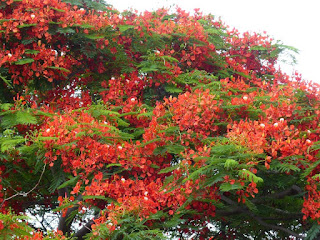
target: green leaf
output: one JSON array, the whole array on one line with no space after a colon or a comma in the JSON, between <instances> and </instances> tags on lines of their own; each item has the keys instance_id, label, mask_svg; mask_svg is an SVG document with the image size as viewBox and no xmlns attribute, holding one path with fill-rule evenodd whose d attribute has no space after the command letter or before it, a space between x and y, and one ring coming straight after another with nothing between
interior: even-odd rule
<instances>
[{"instance_id":1,"label":"green leaf","mask_svg":"<svg viewBox=\"0 0 320 240\"><path fill-rule=\"evenodd\" d=\"M175 154L179 154L184 151L185 147L181 146L183 145L172 144L170 145L165 146L165 148L167 151L167 152Z\"/></svg>"},{"instance_id":2,"label":"green leaf","mask_svg":"<svg viewBox=\"0 0 320 240\"><path fill-rule=\"evenodd\" d=\"M34 62L34 59L30 58L23 58L25 59L21 59L15 62L14 64L17 65L22 65Z\"/></svg>"},{"instance_id":3,"label":"green leaf","mask_svg":"<svg viewBox=\"0 0 320 240\"><path fill-rule=\"evenodd\" d=\"M52 9L59 12L65 12L65 10L52 7L49 7Z\"/></svg>"},{"instance_id":4,"label":"green leaf","mask_svg":"<svg viewBox=\"0 0 320 240\"><path fill-rule=\"evenodd\" d=\"M93 28L95 27L89 24L83 24L78 26L81 26L79 27L86 29ZM75 26L76 26L76 25L75 24Z\"/></svg>"},{"instance_id":5,"label":"green leaf","mask_svg":"<svg viewBox=\"0 0 320 240\"><path fill-rule=\"evenodd\" d=\"M29 44L37 41L37 38L30 38L32 39L27 39L21 40L21 43L25 45L28 45Z\"/></svg>"},{"instance_id":6,"label":"green leaf","mask_svg":"<svg viewBox=\"0 0 320 240\"><path fill-rule=\"evenodd\" d=\"M229 169L231 169L239 165L239 162L232 159L227 159L224 165L224 168Z\"/></svg>"},{"instance_id":7,"label":"green leaf","mask_svg":"<svg viewBox=\"0 0 320 240\"><path fill-rule=\"evenodd\" d=\"M56 137L43 137L39 136L37 139L41 141L58 140L60 138Z\"/></svg>"},{"instance_id":8,"label":"green leaf","mask_svg":"<svg viewBox=\"0 0 320 240\"><path fill-rule=\"evenodd\" d=\"M276 161L272 161L270 165L270 169L275 170L277 170L281 172L288 172L293 171L297 172L301 171L301 169L295 165L294 165L290 163L283 163Z\"/></svg>"},{"instance_id":9,"label":"green leaf","mask_svg":"<svg viewBox=\"0 0 320 240\"><path fill-rule=\"evenodd\" d=\"M22 24L24 25L19 25L18 28L23 28L35 26L38 24Z\"/></svg>"},{"instance_id":10,"label":"green leaf","mask_svg":"<svg viewBox=\"0 0 320 240\"><path fill-rule=\"evenodd\" d=\"M78 181L80 177L78 176L76 176L74 177L60 185L57 189L61 189L66 187L70 185L75 185L77 181Z\"/></svg>"},{"instance_id":11,"label":"green leaf","mask_svg":"<svg viewBox=\"0 0 320 240\"><path fill-rule=\"evenodd\" d=\"M131 115L136 115L140 112L126 112L119 115L119 117L121 117Z\"/></svg>"},{"instance_id":12,"label":"green leaf","mask_svg":"<svg viewBox=\"0 0 320 240\"><path fill-rule=\"evenodd\" d=\"M67 69L62 67L57 67L51 66L47 68L59 70L66 72L70 72L71 71Z\"/></svg>"},{"instance_id":13,"label":"green leaf","mask_svg":"<svg viewBox=\"0 0 320 240\"><path fill-rule=\"evenodd\" d=\"M157 138L153 139L149 141L143 143L139 145L138 146L138 147L142 147L146 146L151 143L161 141L161 138Z\"/></svg>"},{"instance_id":14,"label":"green leaf","mask_svg":"<svg viewBox=\"0 0 320 240\"><path fill-rule=\"evenodd\" d=\"M160 131L161 134L163 132L172 134L173 133L179 133L180 128L178 127L180 126L170 126L172 127L168 127L164 130Z\"/></svg>"},{"instance_id":15,"label":"green leaf","mask_svg":"<svg viewBox=\"0 0 320 240\"><path fill-rule=\"evenodd\" d=\"M12 89L13 87L10 81L9 79L8 81L8 79L4 77L0 74L0 78L4 81L7 86Z\"/></svg>"},{"instance_id":16,"label":"green leaf","mask_svg":"<svg viewBox=\"0 0 320 240\"><path fill-rule=\"evenodd\" d=\"M0 104L0 109L3 110L7 111L14 106L12 103L2 103L4 104Z\"/></svg>"},{"instance_id":17,"label":"green leaf","mask_svg":"<svg viewBox=\"0 0 320 240\"><path fill-rule=\"evenodd\" d=\"M167 176L164 181L163 185L162 189L163 188L164 191L166 186L167 188L168 184L170 184L174 179L174 175L169 175L171 176ZM166 192L168 192L167 190Z\"/></svg>"},{"instance_id":18,"label":"green leaf","mask_svg":"<svg viewBox=\"0 0 320 240\"><path fill-rule=\"evenodd\" d=\"M131 124L119 118L117 120L118 126L125 127L131 126L129 125Z\"/></svg>"},{"instance_id":19,"label":"green leaf","mask_svg":"<svg viewBox=\"0 0 320 240\"><path fill-rule=\"evenodd\" d=\"M303 178L307 177L320 163L320 160L317 161L313 163L307 168L306 169L302 175L300 176Z\"/></svg>"},{"instance_id":20,"label":"green leaf","mask_svg":"<svg viewBox=\"0 0 320 240\"><path fill-rule=\"evenodd\" d=\"M165 56L161 56L162 60L169 62L174 62L178 63L179 61L179 60L175 58L170 56L164 55Z\"/></svg>"},{"instance_id":21,"label":"green leaf","mask_svg":"<svg viewBox=\"0 0 320 240\"><path fill-rule=\"evenodd\" d=\"M165 88L166 91L170 93L179 93L183 92L183 90L173 85L166 85Z\"/></svg>"},{"instance_id":22,"label":"green leaf","mask_svg":"<svg viewBox=\"0 0 320 240\"><path fill-rule=\"evenodd\" d=\"M316 174L313 176L311 177L316 180L316 179L320 179L320 174Z\"/></svg>"},{"instance_id":23,"label":"green leaf","mask_svg":"<svg viewBox=\"0 0 320 240\"><path fill-rule=\"evenodd\" d=\"M256 183L263 182L263 179L262 178L255 175L255 174L248 170L244 169L243 169L239 171L239 175L247 180L251 181Z\"/></svg>"},{"instance_id":24,"label":"green leaf","mask_svg":"<svg viewBox=\"0 0 320 240\"><path fill-rule=\"evenodd\" d=\"M176 164L176 165L169 167L163 169L158 172L158 174L160 174L172 172L179 167L179 164Z\"/></svg>"},{"instance_id":25,"label":"green leaf","mask_svg":"<svg viewBox=\"0 0 320 240\"><path fill-rule=\"evenodd\" d=\"M142 113L137 115L137 118L140 119L141 117L145 117L150 118L153 116L153 112L151 110L150 112Z\"/></svg>"},{"instance_id":26,"label":"green leaf","mask_svg":"<svg viewBox=\"0 0 320 240\"><path fill-rule=\"evenodd\" d=\"M1 121L0 123L2 127L6 128L14 126L18 124L17 122L16 115L17 114L14 114L10 113L2 117Z\"/></svg>"},{"instance_id":27,"label":"green leaf","mask_svg":"<svg viewBox=\"0 0 320 240\"><path fill-rule=\"evenodd\" d=\"M24 111L18 111L16 114L16 119L17 123L22 124L37 124L37 120L35 116L34 117L31 113Z\"/></svg>"},{"instance_id":28,"label":"green leaf","mask_svg":"<svg viewBox=\"0 0 320 240\"><path fill-rule=\"evenodd\" d=\"M253 46L249 48L251 49L249 50L258 50L263 51L264 50L268 50L268 48L261 46Z\"/></svg>"},{"instance_id":29,"label":"green leaf","mask_svg":"<svg viewBox=\"0 0 320 240\"><path fill-rule=\"evenodd\" d=\"M105 36L103 35L95 34L91 34L89 35L85 35L85 37L93 40L105 38Z\"/></svg>"},{"instance_id":30,"label":"green leaf","mask_svg":"<svg viewBox=\"0 0 320 240\"><path fill-rule=\"evenodd\" d=\"M207 186L212 186L217 183L224 180L225 173L219 173L214 175L210 175L210 177L206 180L205 184L205 188Z\"/></svg>"},{"instance_id":31,"label":"green leaf","mask_svg":"<svg viewBox=\"0 0 320 240\"><path fill-rule=\"evenodd\" d=\"M62 21L58 22L50 21L49 24L52 24L59 25L63 23Z\"/></svg>"},{"instance_id":32,"label":"green leaf","mask_svg":"<svg viewBox=\"0 0 320 240\"><path fill-rule=\"evenodd\" d=\"M122 164L118 163L111 163L113 164L109 164L105 167L107 168L114 167L122 167Z\"/></svg>"},{"instance_id":33,"label":"green leaf","mask_svg":"<svg viewBox=\"0 0 320 240\"><path fill-rule=\"evenodd\" d=\"M86 195L88 196L83 196L83 200L93 199L94 200L96 199L105 200L109 202L115 202L115 200L111 198L99 195Z\"/></svg>"},{"instance_id":34,"label":"green leaf","mask_svg":"<svg viewBox=\"0 0 320 240\"><path fill-rule=\"evenodd\" d=\"M128 30L129 29L131 29L135 27L132 25L120 25L119 27L119 31L122 33Z\"/></svg>"},{"instance_id":35,"label":"green leaf","mask_svg":"<svg viewBox=\"0 0 320 240\"><path fill-rule=\"evenodd\" d=\"M58 212L66 208L72 207L73 206L79 202L77 201L73 201L69 202L60 206L57 208L53 209L54 212Z\"/></svg>"},{"instance_id":36,"label":"green leaf","mask_svg":"<svg viewBox=\"0 0 320 240\"><path fill-rule=\"evenodd\" d=\"M223 192L227 192L233 190L237 190L242 188L242 185L239 183L229 184L231 183L222 183L220 186L220 190Z\"/></svg>"},{"instance_id":37,"label":"green leaf","mask_svg":"<svg viewBox=\"0 0 320 240\"><path fill-rule=\"evenodd\" d=\"M63 2L68 3L70 3L72 5L82 6L82 1L78 0L63 0Z\"/></svg>"},{"instance_id":38,"label":"green leaf","mask_svg":"<svg viewBox=\"0 0 320 240\"><path fill-rule=\"evenodd\" d=\"M57 32L60 33L67 34L71 34L75 33L75 30L73 28L67 27L65 28L58 28Z\"/></svg>"},{"instance_id":39,"label":"green leaf","mask_svg":"<svg viewBox=\"0 0 320 240\"><path fill-rule=\"evenodd\" d=\"M315 225L311 225L313 226L308 230L307 235L305 238L305 240L314 240L318 239L317 237L320 232L320 225L318 224L313 224Z\"/></svg>"},{"instance_id":40,"label":"green leaf","mask_svg":"<svg viewBox=\"0 0 320 240\"><path fill-rule=\"evenodd\" d=\"M184 179L183 183L184 182L185 182L191 179L193 179L191 180L198 179L202 174L203 176L206 171L206 170L211 166L207 165L206 166L199 168L191 173L188 177L189 178Z\"/></svg>"},{"instance_id":41,"label":"green leaf","mask_svg":"<svg viewBox=\"0 0 320 240\"><path fill-rule=\"evenodd\" d=\"M151 163L150 167L158 169L159 168L160 168L158 165L152 164Z\"/></svg>"},{"instance_id":42,"label":"green leaf","mask_svg":"<svg viewBox=\"0 0 320 240\"><path fill-rule=\"evenodd\" d=\"M3 137L0 142L1 142L1 152L4 152L11 149L16 147L18 144L25 143L25 139L22 137L10 139L5 139L7 138Z\"/></svg>"},{"instance_id":43,"label":"green leaf","mask_svg":"<svg viewBox=\"0 0 320 240\"><path fill-rule=\"evenodd\" d=\"M176 14L171 14L173 15L167 15L163 16L161 21L164 22L166 20L174 20L174 19L176 16Z\"/></svg>"},{"instance_id":44,"label":"green leaf","mask_svg":"<svg viewBox=\"0 0 320 240\"><path fill-rule=\"evenodd\" d=\"M51 168L52 174L53 172L50 187L49 185L48 189L50 193L54 193L63 182L65 182L65 173L61 167L61 161L59 158L58 161L55 162L53 167Z\"/></svg>"},{"instance_id":45,"label":"green leaf","mask_svg":"<svg viewBox=\"0 0 320 240\"><path fill-rule=\"evenodd\" d=\"M38 50L26 49L25 52L27 54L37 54L40 52Z\"/></svg>"},{"instance_id":46,"label":"green leaf","mask_svg":"<svg viewBox=\"0 0 320 240\"><path fill-rule=\"evenodd\" d=\"M15 21L18 19L1 19L0 22L0 23L4 22Z\"/></svg>"}]
</instances>

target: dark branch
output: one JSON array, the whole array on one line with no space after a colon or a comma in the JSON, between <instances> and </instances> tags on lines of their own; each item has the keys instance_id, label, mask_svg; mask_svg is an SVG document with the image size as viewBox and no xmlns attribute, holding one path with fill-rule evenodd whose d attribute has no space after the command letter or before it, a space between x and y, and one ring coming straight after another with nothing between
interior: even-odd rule
<instances>
[{"instance_id":1,"label":"dark branch","mask_svg":"<svg viewBox=\"0 0 320 240\"><path fill-rule=\"evenodd\" d=\"M265 222L260 218L251 213L249 213L251 217L255 219L259 224L270 229L277 230L279 230L288 234L297 238L298 239L304 239L304 237L286 228L276 225L269 224Z\"/></svg>"},{"instance_id":2,"label":"dark branch","mask_svg":"<svg viewBox=\"0 0 320 240\"><path fill-rule=\"evenodd\" d=\"M78 240L83 240L83 238L87 233L91 232L92 228L91 228L94 223L94 220L95 218L96 220L99 216L100 215L96 215L93 219L88 221L81 229L76 232L73 236L74 237Z\"/></svg>"},{"instance_id":3,"label":"dark branch","mask_svg":"<svg viewBox=\"0 0 320 240\"><path fill-rule=\"evenodd\" d=\"M250 201L255 204L259 204L267 201L270 199L279 199L284 198L284 197L293 195L303 193L302 189L299 187L295 185L294 185L289 188L281 192L274 193L269 195L263 196L263 198L253 199ZM234 206L233 208L228 210L229 211L219 210L215 210L218 215L228 216L241 213L243 209L234 201L222 195L220 200L222 200L230 205ZM299 216L299 217L303 215L300 213L292 213L288 212L278 209L273 209L277 212L283 214Z\"/></svg>"},{"instance_id":4,"label":"dark branch","mask_svg":"<svg viewBox=\"0 0 320 240\"><path fill-rule=\"evenodd\" d=\"M65 236L66 233L70 233L70 230L72 222L75 216L75 214L71 220L70 218L70 214L71 216L72 212L77 211L79 206L77 205L79 204L75 204L73 207L68 209L64 217L62 214L60 218L59 217L58 230L62 231ZM82 195L80 195L76 198L76 202L81 201L82 199Z\"/></svg>"},{"instance_id":5,"label":"dark branch","mask_svg":"<svg viewBox=\"0 0 320 240\"><path fill-rule=\"evenodd\" d=\"M250 216L254 219L261 225L270 229L277 230L279 230L297 238L298 239L304 239L304 237L286 228L276 225L271 224L264 222L262 218L259 217L254 214L246 207L245 206L241 207L234 201L223 195L222 194L221 199L221 200L230 205L233 206L233 209L228 211L221 211L217 210L217 214L222 215L222 214L231 215L236 214L243 213ZM295 185L290 188L282 192L277 193L266 196L267 199L273 197L271 198L278 199L283 198L283 197L296 194L302 192L302 190L297 186ZM292 216L297 216L301 217L303 215L299 213L292 213L279 209L275 209L275 211L282 214L286 214L287 216L292 215L290 219L292 219ZM257 203L264 202L260 200L258 200L254 201L253 199L252 202Z\"/></svg>"},{"instance_id":6,"label":"dark branch","mask_svg":"<svg viewBox=\"0 0 320 240\"><path fill-rule=\"evenodd\" d=\"M241 213L241 211L242 213L241 208L235 207L237 208L234 208L228 211L220 210L216 210L216 215L225 216L229 216Z\"/></svg>"},{"instance_id":7,"label":"dark branch","mask_svg":"<svg viewBox=\"0 0 320 240\"><path fill-rule=\"evenodd\" d=\"M289 188L281 192L279 192L263 196L263 198L255 199L252 200L253 203L261 203L267 201L269 199L279 199L284 198L284 197L303 193L302 189L298 186L296 185L294 185Z\"/></svg>"}]
</instances>

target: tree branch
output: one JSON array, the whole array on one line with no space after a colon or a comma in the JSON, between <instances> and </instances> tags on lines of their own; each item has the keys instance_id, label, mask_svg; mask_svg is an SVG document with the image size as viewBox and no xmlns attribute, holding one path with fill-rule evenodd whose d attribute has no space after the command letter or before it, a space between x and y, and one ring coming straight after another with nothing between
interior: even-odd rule
<instances>
[{"instance_id":1,"label":"tree branch","mask_svg":"<svg viewBox=\"0 0 320 240\"><path fill-rule=\"evenodd\" d=\"M0 207L1 208L5 202L15 197L20 196L26 197L33 191L37 188L41 181L46 168L46 164L45 164L42 171L38 181L34 187L27 192L18 192L15 194L9 197L4 199L1 204Z\"/></svg>"},{"instance_id":2,"label":"tree branch","mask_svg":"<svg viewBox=\"0 0 320 240\"><path fill-rule=\"evenodd\" d=\"M70 230L72 222L75 216L71 219L69 218L70 214L78 209L78 204L75 204L73 207L68 209L64 217L61 213L61 215L59 219L58 228L58 230L62 231L64 235L71 232L70 231ZM76 201L81 201L82 199L82 195L79 195L76 199Z\"/></svg>"},{"instance_id":3,"label":"tree branch","mask_svg":"<svg viewBox=\"0 0 320 240\"><path fill-rule=\"evenodd\" d=\"M251 213L249 213L251 217L255 219L259 224L270 229L277 230L279 230L288 234L297 238L298 239L304 239L304 237L286 228L276 225L269 224L265 222L260 218Z\"/></svg>"},{"instance_id":4,"label":"tree branch","mask_svg":"<svg viewBox=\"0 0 320 240\"><path fill-rule=\"evenodd\" d=\"M302 189L299 186L295 185L294 185L289 188L281 192L279 192L263 196L263 198L255 199L252 200L253 203L261 203L267 201L269 199L279 199L284 198L284 197L293 195L303 193Z\"/></svg>"},{"instance_id":5,"label":"tree branch","mask_svg":"<svg viewBox=\"0 0 320 240\"><path fill-rule=\"evenodd\" d=\"M249 209L245 207L241 207L234 201L230 199L223 195L222 194L221 199L221 200L232 206L234 206L233 210L229 211L221 211L220 214L225 213L232 215L238 213L242 213L246 214L250 216L254 219L261 225L270 229L277 230L279 230L297 238L298 239L304 239L304 237L286 228L276 225L270 224L265 222L259 217L252 213ZM282 198L286 196L291 195L302 192L302 191L299 187L294 185L290 188L282 192L268 195L268 198L272 197L277 199ZM286 211L280 210L282 209L277 209L276 211L282 214L291 215L289 214L296 215L298 214L296 213L290 213ZM259 203L261 201L255 201L255 203ZM298 215L301 216L301 214Z\"/></svg>"},{"instance_id":6,"label":"tree branch","mask_svg":"<svg viewBox=\"0 0 320 240\"><path fill-rule=\"evenodd\" d=\"M73 236L74 237L78 240L83 240L84 235L85 235L90 232L91 232L92 228L91 227L94 223L94 219L96 219L100 216L98 215L96 215L93 219L89 220L81 229L76 232Z\"/></svg>"},{"instance_id":7,"label":"tree branch","mask_svg":"<svg viewBox=\"0 0 320 240\"><path fill-rule=\"evenodd\" d=\"M286 197L284 196L288 196L296 194L303 193L302 189L296 185L294 185L289 188L281 192L279 192L267 195L262 198L252 199L251 202L255 204L259 204L264 202L271 198L274 199L280 199ZM222 200L230 205L236 206L230 210L226 211L222 210L216 210L216 213L220 215L228 216L236 214L239 214L243 209L238 204L238 203L222 195L220 200ZM291 215L302 216L302 213L292 213L278 209L273 209L277 212L283 214Z\"/></svg>"}]
</instances>

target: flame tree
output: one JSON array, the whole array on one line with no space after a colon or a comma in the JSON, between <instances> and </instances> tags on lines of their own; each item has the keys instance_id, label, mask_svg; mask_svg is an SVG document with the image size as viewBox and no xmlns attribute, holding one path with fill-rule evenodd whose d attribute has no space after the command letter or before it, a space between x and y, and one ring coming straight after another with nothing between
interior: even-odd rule
<instances>
[{"instance_id":1,"label":"flame tree","mask_svg":"<svg viewBox=\"0 0 320 240\"><path fill-rule=\"evenodd\" d=\"M162 239L172 238L189 239L314 239L318 237L320 212L319 172L320 168L319 149L319 85L302 80L299 74L288 76L276 67L280 53L287 49L295 50L283 45L262 34L239 33L226 27L211 15L204 15L196 10L192 16L179 8L174 11L163 9L153 12L118 11L100 1L80 0L0 0L0 122L0 236L5 239Z\"/></svg>"}]
</instances>

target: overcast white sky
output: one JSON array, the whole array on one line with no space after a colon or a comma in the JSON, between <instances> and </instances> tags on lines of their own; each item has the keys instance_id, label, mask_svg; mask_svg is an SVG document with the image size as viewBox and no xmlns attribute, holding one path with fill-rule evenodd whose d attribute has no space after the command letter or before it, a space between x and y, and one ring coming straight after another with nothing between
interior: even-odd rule
<instances>
[{"instance_id":1,"label":"overcast white sky","mask_svg":"<svg viewBox=\"0 0 320 240\"><path fill-rule=\"evenodd\" d=\"M161 0L106 0L108 3L113 5L116 9L121 10L132 8L141 11L147 10L151 11L161 7L180 6L181 8L191 12L195 8L200 8L203 13L210 13L221 18L224 22L232 28L234 27L242 32L247 31L254 32L261 32L265 31L275 39L280 40L286 45L289 45L299 49L301 54L297 55L298 64L293 67L282 64L282 68L290 75L294 69L301 73L304 79L311 80L320 83L320 45L320 0L314 0L240 0Z\"/></svg>"}]
</instances>

